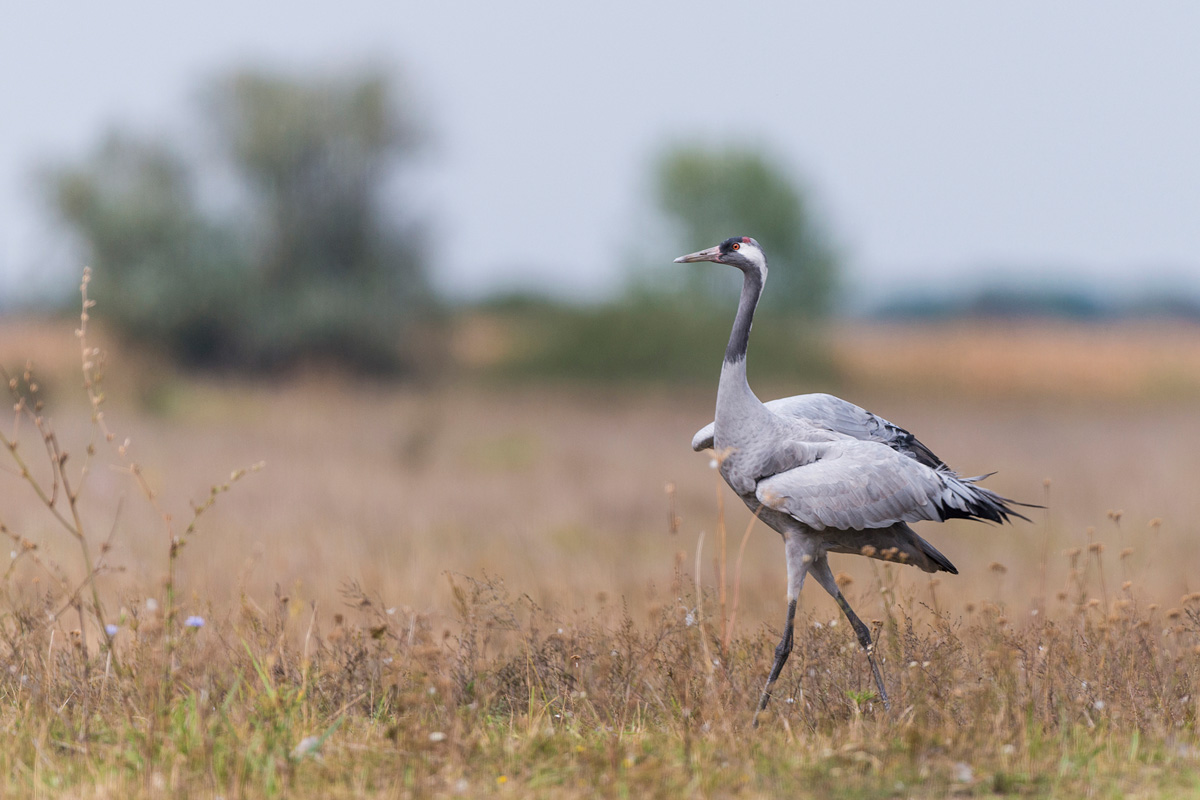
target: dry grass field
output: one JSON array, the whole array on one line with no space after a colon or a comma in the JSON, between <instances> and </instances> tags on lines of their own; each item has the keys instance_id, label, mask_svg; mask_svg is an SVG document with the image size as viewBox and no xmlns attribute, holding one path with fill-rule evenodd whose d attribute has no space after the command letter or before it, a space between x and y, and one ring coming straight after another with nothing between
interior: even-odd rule
<instances>
[{"instance_id":1,"label":"dry grass field","mask_svg":"<svg viewBox=\"0 0 1200 800\"><path fill-rule=\"evenodd\" d=\"M0 360L26 392L21 366L28 360L73 482L93 445L75 519L60 487L57 518L0 451L0 517L13 551L3 587L0 789L5 796L642 796L1182 795L1200 792L1200 598L1196 538L1200 507L1200 330L1185 326L952 325L925 327L856 326L830 332L838 385L758 387L761 396L832 390L912 430L944 459L968 475L997 470L987 485L1010 498L1047 505L1010 528L958 523L920 528L962 573L933 580L916 570L845 556L837 563L853 606L877 627L892 713L875 703L866 662L831 601L814 585L804 590L800 638L761 730L747 727L784 612L782 551L775 533L757 524L738 555L750 519L688 440L710 417L715 387L517 386L456 376L418 387L363 383L316 372L278 384L257 384L181 375L123 349L109 353L103 418L115 441L95 436L71 322L0 321ZM27 416L3 427L41 487L55 485L40 434ZM237 469L262 464L219 493L188 533L194 510ZM84 531L96 579L88 577L74 529ZM109 639L96 622L95 605L116 632Z\"/></svg>"}]
</instances>

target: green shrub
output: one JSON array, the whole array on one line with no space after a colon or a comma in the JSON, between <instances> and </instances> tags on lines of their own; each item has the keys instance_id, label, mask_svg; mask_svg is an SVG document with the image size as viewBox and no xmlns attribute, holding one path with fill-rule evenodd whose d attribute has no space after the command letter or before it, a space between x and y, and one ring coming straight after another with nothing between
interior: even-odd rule
<instances>
[{"instance_id":1,"label":"green shrub","mask_svg":"<svg viewBox=\"0 0 1200 800\"><path fill-rule=\"evenodd\" d=\"M592 308L582 308L533 304L496 311L514 333L513 354L495 366L497 374L518 377L530 376L595 381L707 382L716 381L735 310L690 309L677 302L653 303L647 299ZM757 379L791 379L829 376L832 372L832 362L821 348L817 329L794 317L756 321L748 366Z\"/></svg>"}]
</instances>

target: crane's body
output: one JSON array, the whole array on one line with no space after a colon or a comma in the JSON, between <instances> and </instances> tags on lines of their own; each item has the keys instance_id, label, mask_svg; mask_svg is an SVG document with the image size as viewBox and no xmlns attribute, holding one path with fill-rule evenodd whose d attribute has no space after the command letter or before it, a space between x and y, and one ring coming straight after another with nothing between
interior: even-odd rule
<instances>
[{"instance_id":1,"label":"crane's body","mask_svg":"<svg viewBox=\"0 0 1200 800\"><path fill-rule=\"evenodd\" d=\"M725 481L761 520L783 536L788 576L788 609L782 638L754 719L767 706L772 688L791 651L796 604L805 579L810 574L839 603L864 649L884 705L889 701L874 655L869 630L851 609L837 585L827 559L829 552L858 554L915 565L926 571L958 573L950 561L909 527L909 522L963 518L1004 522L1017 514L1005 499L976 484L981 478L961 478L909 432L855 405L827 394L808 394L761 403L747 382L746 356L753 315L767 277L766 257L758 243L748 237L733 237L715 247L678 258L677 262L713 261L741 268L744 276L739 306L721 372L714 422L697 432L692 443L694 450L714 449Z\"/></svg>"}]
</instances>

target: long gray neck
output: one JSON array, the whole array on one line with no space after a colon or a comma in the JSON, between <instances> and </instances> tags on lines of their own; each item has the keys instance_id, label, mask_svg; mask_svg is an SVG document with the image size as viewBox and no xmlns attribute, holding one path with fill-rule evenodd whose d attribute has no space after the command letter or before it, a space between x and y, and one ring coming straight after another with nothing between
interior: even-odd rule
<instances>
[{"instance_id":1,"label":"long gray neck","mask_svg":"<svg viewBox=\"0 0 1200 800\"><path fill-rule=\"evenodd\" d=\"M764 287L764 275L757 269L746 269L744 273L744 277L738 309L725 354L724 361L728 364L738 361L745 361L754 313Z\"/></svg>"},{"instance_id":2,"label":"long gray neck","mask_svg":"<svg viewBox=\"0 0 1200 800\"><path fill-rule=\"evenodd\" d=\"M746 269L739 306L722 366L715 413L714 440L717 448L732 448L741 454L733 461L722 462L732 468L734 461L754 456L755 442L761 439L763 431L771 430L774 415L763 406L748 384L746 368L746 355L752 318L763 289L764 275L762 270ZM739 493L753 489L753 483L741 487L735 486Z\"/></svg>"}]
</instances>

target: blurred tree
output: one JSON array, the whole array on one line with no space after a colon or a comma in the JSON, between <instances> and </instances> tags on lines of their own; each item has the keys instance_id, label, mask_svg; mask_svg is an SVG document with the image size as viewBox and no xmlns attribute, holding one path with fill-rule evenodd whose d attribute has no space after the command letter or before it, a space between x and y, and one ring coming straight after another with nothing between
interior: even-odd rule
<instances>
[{"instance_id":1,"label":"blurred tree","mask_svg":"<svg viewBox=\"0 0 1200 800\"><path fill-rule=\"evenodd\" d=\"M206 220L198 211L187 165L180 155L164 144L113 132L83 163L52 171L48 176L57 210L89 247L92 263L99 267L94 273L92 295L103 299L105 315L133 337L160 343L169 351L190 362L209 362L231 358L243 320L244 294L238 290L246 266L230 232Z\"/></svg>"},{"instance_id":2,"label":"blurred tree","mask_svg":"<svg viewBox=\"0 0 1200 800\"><path fill-rule=\"evenodd\" d=\"M816 221L809 199L784 176L786 171L758 151L741 148L710 149L701 147L683 147L669 150L656 165L657 198L662 210L678 226L680 253L708 247L736 234L757 238L767 253L770 267L769 288L762 299L765 306L798 314L821 317L831 309L839 262L827 231ZM689 270L692 291L709 300L718 286L724 298L730 282L741 278L708 270Z\"/></svg>"},{"instance_id":3,"label":"blurred tree","mask_svg":"<svg viewBox=\"0 0 1200 800\"><path fill-rule=\"evenodd\" d=\"M310 358L335 358L360 369L391 370L402 364L401 340L429 296L415 232L389 213L385 196L394 164L415 144L412 130L396 105L389 82L381 73L319 79L240 71L213 81L205 95L203 123L213 134L225 164L190 164L165 143L111 135L85 163L52 171L47 178L55 207L89 247L96 278L94 294L113 321L131 334L155 336L177 357L192 363L250 368L282 368ZM192 188L194 174L215 167L229 170L249 202L237 220L215 220L201 211Z\"/></svg>"}]
</instances>

